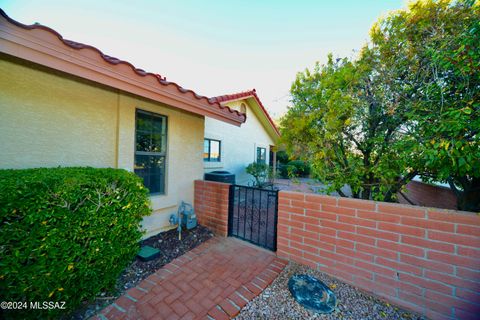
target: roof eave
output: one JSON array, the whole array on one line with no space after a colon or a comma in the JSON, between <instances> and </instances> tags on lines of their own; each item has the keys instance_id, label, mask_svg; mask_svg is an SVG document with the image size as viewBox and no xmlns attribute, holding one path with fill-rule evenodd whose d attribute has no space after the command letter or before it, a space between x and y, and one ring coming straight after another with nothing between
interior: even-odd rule
<instances>
[{"instance_id":1,"label":"roof eave","mask_svg":"<svg viewBox=\"0 0 480 320\"><path fill-rule=\"evenodd\" d=\"M172 82L167 81L157 74L149 73L135 67L127 62L106 56L99 50L91 46L79 44L63 39L57 32L47 27L39 25L26 26L10 18L0 9L0 52L42 65L127 92L196 114L206 116L238 126L245 122L246 116L219 103L210 101L207 97L200 96L191 90L187 90Z\"/></svg>"}]
</instances>

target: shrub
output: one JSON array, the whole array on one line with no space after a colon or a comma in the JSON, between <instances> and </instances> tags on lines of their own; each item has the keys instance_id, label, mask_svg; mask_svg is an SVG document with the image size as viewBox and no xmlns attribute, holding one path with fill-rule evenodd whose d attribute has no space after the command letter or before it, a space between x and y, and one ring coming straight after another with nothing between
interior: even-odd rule
<instances>
[{"instance_id":1,"label":"shrub","mask_svg":"<svg viewBox=\"0 0 480 320\"><path fill-rule=\"evenodd\" d=\"M310 164L304 161L300 160L293 160L288 163L289 166L294 166L295 168L295 174L301 177L308 177L310 174Z\"/></svg>"},{"instance_id":2,"label":"shrub","mask_svg":"<svg viewBox=\"0 0 480 320\"><path fill-rule=\"evenodd\" d=\"M281 177L287 179L297 176L297 169L295 166L287 164L281 164L279 167L279 173Z\"/></svg>"},{"instance_id":3,"label":"shrub","mask_svg":"<svg viewBox=\"0 0 480 320\"><path fill-rule=\"evenodd\" d=\"M246 172L254 177L255 181L255 186L260 187L262 187L266 182L267 178L271 177L270 176L270 169L268 165L264 163L261 163L256 162L249 164L246 169Z\"/></svg>"},{"instance_id":4,"label":"shrub","mask_svg":"<svg viewBox=\"0 0 480 320\"><path fill-rule=\"evenodd\" d=\"M289 162L289 157L286 151L281 150L277 152L276 157L277 160L281 165L286 164Z\"/></svg>"},{"instance_id":5,"label":"shrub","mask_svg":"<svg viewBox=\"0 0 480 320\"><path fill-rule=\"evenodd\" d=\"M9 317L21 318L30 317L35 318L54 317L76 309L83 301L93 299L100 291L112 289L120 273L133 259L139 248L139 241L142 235L140 224L142 217L150 213L148 191L137 176L124 170L114 169L72 168L43 168L22 170L0 170L0 255L0 297L2 301L65 301L67 310L35 310L35 312L13 310L6 314Z\"/></svg>"}]
</instances>

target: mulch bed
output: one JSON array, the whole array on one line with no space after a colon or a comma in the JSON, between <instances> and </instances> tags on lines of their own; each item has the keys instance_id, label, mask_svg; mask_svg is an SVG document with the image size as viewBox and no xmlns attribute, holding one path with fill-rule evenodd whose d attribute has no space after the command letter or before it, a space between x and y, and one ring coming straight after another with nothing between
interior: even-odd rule
<instances>
[{"instance_id":1,"label":"mulch bed","mask_svg":"<svg viewBox=\"0 0 480 320\"><path fill-rule=\"evenodd\" d=\"M424 319L423 317L415 313L405 310L400 307L391 304L381 299L323 273L293 262L290 262L275 280L262 293L247 304L235 319L239 320L262 319L345 319L355 320L364 319L384 320L397 319ZM288 279L295 274L308 274L318 278L330 287L337 297L337 308L333 313L327 314L320 314L307 310L295 301L288 288Z\"/></svg>"},{"instance_id":2,"label":"mulch bed","mask_svg":"<svg viewBox=\"0 0 480 320\"><path fill-rule=\"evenodd\" d=\"M70 319L87 319L94 315L108 305L114 302L115 300L129 289L135 286L150 275L163 266L178 257L184 254L204 242L213 237L213 232L202 226L198 226L191 230L182 230L182 241L178 240L178 231L172 230L158 234L142 241L140 245L148 245L159 249L161 252L160 256L151 261L143 262L136 258L129 267L127 267L118 279L115 288L112 292L102 292L92 303L87 303L71 316Z\"/></svg>"}]
</instances>

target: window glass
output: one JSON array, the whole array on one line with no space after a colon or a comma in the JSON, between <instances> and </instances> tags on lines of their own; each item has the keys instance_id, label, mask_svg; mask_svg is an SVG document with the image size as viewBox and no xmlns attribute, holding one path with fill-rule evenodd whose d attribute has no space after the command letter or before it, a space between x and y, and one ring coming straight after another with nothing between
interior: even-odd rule
<instances>
[{"instance_id":1,"label":"window glass","mask_svg":"<svg viewBox=\"0 0 480 320\"><path fill-rule=\"evenodd\" d=\"M143 179L145 185L152 194L165 194L166 143L167 139L166 117L137 109L136 117L135 152L135 163L134 172Z\"/></svg>"},{"instance_id":2,"label":"window glass","mask_svg":"<svg viewBox=\"0 0 480 320\"><path fill-rule=\"evenodd\" d=\"M204 139L204 161L209 162L220 162L221 160L221 141L210 139Z\"/></svg>"},{"instance_id":3,"label":"window glass","mask_svg":"<svg viewBox=\"0 0 480 320\"><path fill-rule=\"evenodd\" d=\"M258 147L257 148L257 163L266 163L266 148Z\"/></svg>"}]
</instances>

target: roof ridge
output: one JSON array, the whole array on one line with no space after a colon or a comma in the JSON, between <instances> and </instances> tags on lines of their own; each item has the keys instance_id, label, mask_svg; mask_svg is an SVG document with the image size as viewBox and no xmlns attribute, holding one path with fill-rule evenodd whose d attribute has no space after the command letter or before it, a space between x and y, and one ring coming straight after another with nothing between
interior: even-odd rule
<instances>
[{"instance_id":1,"label":"roof ridge","mask_svg":"<svg viewBox=\"0 0 480 320\"><path fill-rule=\"evenodd\" d=\"M212 101L223 102L235 100L252 96L255 98L262 110L265 115L272 126L275 132L280 136L280 133L272 118L270 116L268 112L258 96L255 88L252 88L254 89L231 94L227 94L219 96L213 97L211 99Z\"/></svg>"},{"instance_id":2,"label":"roof ridge","mask_svg":"<svg viewBox=\"0 0 480 320\"><path fill-rule=\"evenodd\" d=\"M222 106L218 101L213 101L207 97L198 94L193 90L184 88L174 82L169 81L164 77L157 73L148 72L142 69L136 67L131 63L125 60L122 60L105 54L100 50L94 46L66 39L57 31L49 27L36 22L36 23L29 25L24 24L15 20L8 16L4 10L0 8L0 15L4 17L9 22L21 28L29 30L40 29L49 32L57 37L62 43L71 48L76 50L85 49L90 49L98 53L101 58L108 63L115 65L122 64L129 66L134 73L143 77L148 76L152 76L156 78L160 84L164 86L173 85L183 94L190 93L198 100L202 100L206 102L210 105L218 107L222 110L226 108L230 113L234 113L243 118L244 123L246 120L246 115L236 110L234 110L227 106Z\"/></svg>"}]
</instances>

